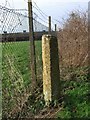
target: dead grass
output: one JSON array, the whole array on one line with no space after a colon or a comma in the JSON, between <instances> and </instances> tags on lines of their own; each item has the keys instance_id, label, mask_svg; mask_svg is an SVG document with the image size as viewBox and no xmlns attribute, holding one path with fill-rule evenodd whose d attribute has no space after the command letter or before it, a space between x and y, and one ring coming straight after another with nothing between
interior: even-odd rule
<instances>
[{"instance_id":1,"label":"dead grass","mask_svg":"<svg viewBox=\"0 0 90 120\"><path fill-rule=\"evenodd\" d=\"M88 64L88 13L86 12L81 12L77 10L78 11L74 11L69 14L69 18L65 21L64 22L62 30L61 28L58 34L59 49L60 53L60 67L72 67L70 66L76 67L86 65Z\"/></svg>"}]
</instances>

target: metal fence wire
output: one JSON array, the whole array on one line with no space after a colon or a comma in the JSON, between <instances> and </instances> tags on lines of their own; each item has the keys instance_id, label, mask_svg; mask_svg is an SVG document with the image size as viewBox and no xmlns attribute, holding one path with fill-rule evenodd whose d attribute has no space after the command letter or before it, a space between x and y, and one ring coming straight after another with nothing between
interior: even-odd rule
<instances>
[{"instance_id":1,"label":"metal fence wire","mask_svg":"<svg viewBox=\"0 0 90 120\"><path fill-rule=\"evenodd\" d=\"M58 31L57 34L58 43L59 51L60 73L61 92L61 96L58 101L60 102L54 101L53 105L52 102L49 107L45 107L45 102L43 98L42 67L42 47L41 36L46 33L48 33L47 20L47 16L43 14L38 7L34 5L33 8L37 10L42 17L44 15L43 20L34 10L33 13L34 35L35 42L36 72L38 87L34 92L32 96L31 93L31 69L30 64L31 62L29 34L28 35L29 29L27 10L26 9L26 14L22 14L21 11L17 11L0 5L0 52L2 51L2 53L0 53L0 64L2 63L2 93L0 89L0 95L2 94L2 117L5 118L40 118L55 118L60 115L60 118L63 114L63 110L65 113L65 110L69 110L69 114L72 118L77 111L74 110L78 109L78 107L76 101L82 102L82 101L82 100L87 102L87 93L83 91L88 91L88 36L88 23L87 12L82 14L83 13L79 14L78 15L79 11L75 11L75 13L70 14L69 19L65 22L64 23L63 28ZM62 112L58 114L59 110L60 111ZM88 112L86 111L85 115ZM86 86L85 90L84 86ZM83 94L82 96L79 94ZM82 103L82 107L84 104Z\"/></svg>"},{"instance_id":2,"label":"metal fence wire","mask_svg":"<svg viewBox=\"0 0 90 120\"><path fill-rule=\"evenodd\" d=\"M8 8L4 7L0 5L0 31L2 38L2 76L3 74L2 83L2 108L3 106L2 112L2 116L5 117L11 117L19 112L20 112L28 98L29 95L30 97L30 86L31 80L30 75L31 77L30 58L30 44L28 30L28 16L25 15ZM40 82L38 82L42 87L41 83L42 77L42 65L41 56L42 58L41 51L41 41L37 41L39 42L35 42L36 62L37 80ZM34 19L33 18L34 24L34 30L38 32L39 31L43 31L43 30L47 31L48 27L39 22ZM28 37L24 38L20 36L23 34L27 34ZM18 37L18 40L16 39L16 33ZM19 39L22 38L23 40L23 41ZM38 89L36 92L38 93ZM1 42L0 44L1 46Z\"/></svg>"},{"instance_id":3,"label":"metal fence wire","mask_svg":"<svg viewBox=\"0 0 90 120\"><path fill-rule=\"evenodd\" d=\"M9 37L11 33L12 37L15 37L15 34L12 33L18 33L18 29L21 30L19 29L23 30L26 23L27 26L27 21L25 22L25 20L26 16L24 16L4 7L1 7L0 5L0 10L1 14L0 15L2 26L2 33L3 31L5 36L8 32L8 34L3 41L2 46L2 63L3 69L2 67L3 72L2 87L2 96L3 100L2 104L3 108L2 110L2 114L5 118L5 116L11 117L13 113L14 115L20 109L24 102L27 97L28 91L29 91L30 79L30 63L29 46L29 41L25 42L16 42L15 40L13 41L9 41ZM7 106L11 105L10 106L10 107Z\"/></svg>"}]
</instances>

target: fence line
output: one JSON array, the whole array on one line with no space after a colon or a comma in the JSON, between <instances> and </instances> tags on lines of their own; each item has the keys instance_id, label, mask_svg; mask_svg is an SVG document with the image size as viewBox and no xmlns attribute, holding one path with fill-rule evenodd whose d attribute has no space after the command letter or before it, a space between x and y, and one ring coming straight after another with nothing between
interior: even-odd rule
<instances>
[{"instance_id":1,"label":"fence line","mask_svg":"<svg viewBox=\"0 0 90 120\"><path fill-rule=\"evenodd\" d=\"M45 107L44 95L43 94L42 67L43 69L42 60L42 48L41 41L34 41L35 43L36 71L37 82L37 86L40 86L33 92L33 96L31 93L31 69L30 65L31 61L30 48L30 43L29 39L24 41L17 41L16 43L16 39L15 35L17 34L18 38L20 39L21 34L23 34L23 38L29 32L28 15L28 10L26 9L11 9L0 5L0 27L1 25L0 32L5 35L5 42L2 43L2 67L3 72L2 85L2 91L3 99L2 103L3 105L2 116L5 117L19 117L25 118L26 116L32 118L30 117L40 118L38 117L47 118L55 117L56 114L67 105L68 109L72 111L73 107L69 105L74 104L72 103L68 104L67 98L68 99L70 100L70 95L69 97L68 91L69 91L71 95L74 90L75 94L79 88L78 86L80 86L82 90L81 82L82 84L83 82L86 87L87 85L87 74L88 70L85 66L85 68L78 68L78 66L81 67L80 64L85 64L86 60L88 57L87 52L88 54L87 47L87 38L85 37L88 34L86 29L84 29L83 24L84 22L87 26L87 21L83 21L82 24L77 25L77 23L75 24L73 20L74 20L72 16L71 15L72 21L70 21L60 30L58 35L59 49L60 59L59 57L60 63L60 74L61 82L60 80L61 88L61 96L57 100L52 102L49 107ZM48 19L48 15L45 14L38 6L34 1L33 8L33 23L34 29L33 31L36 36L38 31L45 33L48 32L49 23ZM53 29L54 24L56 26L55 23L61 23L57 20L52 18L51 23L51 32L52 30L56 31L56 27ZM80 100L80 95L81 94L77 93L76 99ZM11 41L11 42L8 40L13 37L15 38L15 42ZM79 28L83 27L79 34L78 30L77 32L78 26ZM75 66L73 68L73 64L74 62ZM77 16L76 15L77 20L79 20ZM55 97L54 93L52 97ZM67 25L72 25L71 27ZM25 14L22 12L26 12ZM54 61L55 57L53 57ZM74 23L74 25L71 24ZM2 39L1 36L0 39ZM83 35L82 33L83 30ZM54 56L54 51L53 54ZM72 95L71 98L72 100Z\"/></svg>"},{"instance_id":2,"label":"fence line","mask_svg":"<svg viewBox=\"0 0 90 120\"><path fill-rule=\"evenodd\" d=\"M0 32L6 31L10 33L10 32L12 33L14 30L13 29L16 29L17 27L21 25L22 26L24 23L23 22L25 20L27 21L25 23L28 22L28 16L14 11L14 10L7 8L0 5L0 12L2 13L0 14L0 18L2 18L0 20L1 23L0 24L4 26L2 26L2 31L0 31ZM38 29L37 31L43 31L43 30L46 30L47 31L48 30L48 27L45 26L45 25L43 25L42 23L36 20L35 18L33 18L33 21L35 21L36 24L35 23L34 30L36 30L35 28L36 25ZM15 23L18 23L16 24L16 28L15 28L15 25L13 26L13 23L10 22L10 23L5 23L5 18L9 22L10 20L12 20L12 22L13 22L13 17L14 17L14 19L16 19ZM8 31L8 28L6 29L5 26L9 26L10 23L12 24L12 30L10 30ZM44 21L42 18L40 18L39 16L36 16L46 24L47 22ZM27 28L22 28L22 29L26 29L26 31L28 31L28 27ZM4 23L3 23L3 19L4 19ZM37 15L34 13L34 15ZM27 23L27 26L28 26L28 23ZM20 32L23 32L23 31L20 31ZM21 19L22 17L23 19ZM10 17L12 17L10 18ZM20 24L20 23L22 23ZM39 26L39 25L41 25ZM40 27L41 26L41 27Z\"/></svg>"}]
</instances>

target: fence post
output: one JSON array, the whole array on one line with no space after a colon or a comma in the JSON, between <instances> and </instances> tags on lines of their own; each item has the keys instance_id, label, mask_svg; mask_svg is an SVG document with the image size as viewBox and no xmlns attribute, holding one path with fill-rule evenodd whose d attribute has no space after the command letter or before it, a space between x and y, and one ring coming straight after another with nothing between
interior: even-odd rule
<instances>
[{"instance_id":1,"label":"fence post","mask_svg":"<svg viewBox=\"0 0 90 120\"><path fill-rule=\"evenodd\" d=\"M50 35L51 31L51 16L49 16L49 30L48 32Z\"/></svg>"},{"instance_id":2,"label":"fence post","mask_svg":"<svg viewBox=\"0 0 90 120\"><path fill-rule=\"evenodd\" d=\"M88 78L90 75L90 66L89 68L90 64L90 0L88 3L88 68L89 66L88 71Z\"/></svg>"},{"instance_id":3,"label":"fence post","mask_svg":"<svg viewBox=\"0 0 90 120\"><path fill-rule=\"evenodd\" d=\"M55 33L57 30L57 25L55 23Z\"/></svg>"},{"instance_id":4,"label":"fence post","mask_svg":"<svg viewBox=\"0 0 90 120\"><path fill-rule=\"evenodd\" d=\"M49 105L50 102L54 100L58 100L60 96L60 77L59 64L59 60L58 49L58 45L57 38L53 36L49 35L43 35L42 38L42 52L43 68L43 90L44 98L47 106L48 105Z\"/></svg>"},{"instance_id":5,"label":"fence post","mask_svg":"<svg viewBox=\"0 0 90 120\"><path fill-rule=\"evenodd\" d=\"M36 86L36 66L35 53L35 48L34 37L33 24L33 19L32 6L32 0L28 0L28 8L29 22L29 36L30 46L30 50L31 56L30 54L31 64L31 74L32 84L32 88L33 90Z\"/></svg>"}]
</instances>

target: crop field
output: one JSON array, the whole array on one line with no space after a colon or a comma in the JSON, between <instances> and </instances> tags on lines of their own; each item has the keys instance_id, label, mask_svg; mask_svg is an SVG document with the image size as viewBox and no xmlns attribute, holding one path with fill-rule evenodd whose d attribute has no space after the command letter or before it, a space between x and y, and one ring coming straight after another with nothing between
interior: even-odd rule
<instances>
[{"instance_id":1,"label":"crop field","mask_svg":"<svg viewBox=\"0 0 90 120\"><path fill-rule=\"evenodd\" d=\"M25 96L24 95L25 93L28 94L30 85L30 75L31 77L30 68L30 43L28 42L15 42L9 43L3 43L2 46L2 69L3 77L2 81L3 109L3 117L7 116L9 117L14 115L19 108L17 107L19 107L18 103L23 101ZM53 105L53 112L54 116L52 115L52 111L49 115L48 113L50 109L51 108L47 108L47 111L46 109L45 113L47 117L53 116L54 118L55 116L58 118L68 118L77 117L82 118L90 116L90 104L88 100L89 94L89 85L88 78L89 80L88 71L88 67L79 67L81 68L77 68L70 70L72 71L68 70L67 73L70 73L71 71L72 76L69 80L68 77L67 77L60 75L61 86L61 95L62 99L60 102L54 101ZM43 100L40 99L35 102L33 101L30 105L30 99L28 99L27 102L28 110L25 109L27 108L23 108L23 110L25 114L22 115L24 118L26 114L27 117L31 117L29 113L32 113L33 116L36 116L43 117L40 110L41 110L45 109ZM37 76L37 81L42 80L42 54L41 41L37 41L36 43L35 41L36 50L35 48L36 54L36 58ZM54 109L59 109L61 110L55 113ZM42 93L43 92L39 93L42 94ZM23 95L24 97L22 98ZM28 93L27 91L28 89Z\"/></svg>"}]
</instances>

